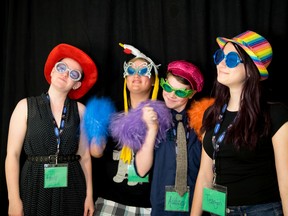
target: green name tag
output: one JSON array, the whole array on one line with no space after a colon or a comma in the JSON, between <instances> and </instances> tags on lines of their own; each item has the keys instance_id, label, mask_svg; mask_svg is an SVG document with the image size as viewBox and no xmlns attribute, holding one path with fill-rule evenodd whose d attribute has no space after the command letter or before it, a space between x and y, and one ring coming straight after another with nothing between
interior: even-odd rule
<instances>
[{"instance_id":1,"label":"green name tag","mask_svg":"<svg viewBox=\"0 0 288 216\"><path fill-rule=\"evenodd\" d=\"M45 164L44 167L44 188L50 188L67 187L68 183L68 164L56 164L58 165L52 164Z\"/></svg>"},{"instance_id":2,"label":"green name tag","mask_svg":"<svg viewBox=\"0 0 288 216\"><path fill-rule=\"evenodd\" d=\"M137 175L135 169L134 164L130 164L129 166L128 164L128 182L149 182L149 175L148 175L144 177L143 178Z\"/></svg>"},{"instance_id":3,"label":"green name tag","mask_svg":"<svg viewBox=\"0 0 288 216\"><path fill-rule=\"evenodd\" d=\"M181 197L175 190L173 186L166 186L165 201L165 211L175 211L188 212L189 210L189 187L187 187L187 192Z\"/></svg>"},{"instance_id":4,"label":"green name tag","mask_svg":"<svg viewBox=\"0 0 288 216\"><path fill-rule=\"evenodd\" d=\"M221 216L225 216L226 214L226 193L225 188L220 189L219 186L214 185L213 188L205 188L203 189L202 208L205 211L213 213Z\"/></svg>"}]
</instances>

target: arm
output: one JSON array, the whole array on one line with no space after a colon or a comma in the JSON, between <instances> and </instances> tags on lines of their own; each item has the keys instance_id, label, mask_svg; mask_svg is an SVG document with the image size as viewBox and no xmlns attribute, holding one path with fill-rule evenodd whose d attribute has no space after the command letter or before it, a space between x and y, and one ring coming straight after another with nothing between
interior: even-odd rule
<instances>
[{"instance_id":1,"label":"arm","mask_svg":"<svg viewBox=\"0 0 288 216\"><path fill-rule=\"evenodd\" d=\"M14 110L11 116L8 135L7 148L7 152L5 164L6 179L7 185L9 204L8 215L24 215L22 201L20 197L20 188L19 184L20 172L20 157L27 128L27 99L22 99L17 105Z\"/></svg>"},{"instance_id":2,"label":"arm","mask_svg":"<svg viewBox=\"0 0 288 216\"><path fill-rule=\"evenodd\" d=\"M284 215L288 215L288 122L284 123L272 138L273 148L274 148L275 160L277 174L278 182Z\"/></svg>"},{"instance_id":3,"label":"arm","mask_svg":"<svg viewBox=\"0 0 288 216\"><path fill-rule=\"evenodd\" d=\"M196 183L194 192L192 205L191 212L190 216L201 216L202 212L202 198L203 188L211 184L213 179L212 164L212 160L207 154L204 149L205 148L202 148L202 152L201 159L200 167Z\"/></svg>"},{"instance_id":4,"label":"arm","mask_svg":"<svg viewBox=\"0 0 288 216\"><path fill-rule=\"evenodd\" d=\"M137 169L137 171L140 176L144 176L148 173L151 168L153 164L154 155L154 147L158 130L158 127L157 114L153 109L152 107L146 106L142 108L142 118L145 123L147 128L145 140L141 148L136 154L135 158L135 162ZM156 117L155 121L152 117Z\"/></svg>"},{"instance_id":5,"label":"arm","mask_svg":"<svg viewBox=\"0 0 288 216\"><path fill-rule=\"evenodd\" d=\"M80 137L79 148L77 153L81 156L80 164L84 173L86 181L86 197L84 207L84 215L93 215L94 209L93 195L92 176L92 164L91 159L88 142L83 132L82 126L81 127L81 132ZM85 110L85 106L82 104L78 102L78 107L80 116L81 124L82 125L82 118Z\"/></svg>"},{"instance_id":6,"label":"arm","mask_svg":"<svg viewBox=\"0 0 288 216\"><path fill-rule=\"evenodd\" d=\"M93 138L89 146L90 148L90 152L91 156L96 157L94 158L99 158L103 156L103 152L106 146L106 140L102 140L104 141L100 144L96 143L96 139L94 138Z\"/></svg>"}]
</instances>

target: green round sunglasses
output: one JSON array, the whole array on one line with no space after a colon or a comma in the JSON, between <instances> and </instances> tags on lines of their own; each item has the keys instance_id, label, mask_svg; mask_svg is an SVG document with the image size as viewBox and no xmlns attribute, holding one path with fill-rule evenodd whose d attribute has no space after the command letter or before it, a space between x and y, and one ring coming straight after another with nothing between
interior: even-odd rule
<instances>
[{"instance_id":1,"label":"green round sunglasses","mask_svg":"<svg viewBox=\"0 0 288 216\"><path fill-rule=\"evenodd\" d=\"M178 89L174 88L169 84L167 80L164 80L164 78L161 78L160 85L163 89L165 91L170 93L170 92L174 91L175 95L181 98L185 98L189 97L193 94L194 90L190 89Z\"/></svg>"}]
</instances>

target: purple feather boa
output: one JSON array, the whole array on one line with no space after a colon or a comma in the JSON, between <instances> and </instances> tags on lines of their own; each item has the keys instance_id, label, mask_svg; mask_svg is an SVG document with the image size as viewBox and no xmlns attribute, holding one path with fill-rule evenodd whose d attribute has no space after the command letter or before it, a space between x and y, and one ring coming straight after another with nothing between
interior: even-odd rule
<instances>
[{"instance_id":1,"label":"purple feather boa","mask_svg":"<svg viewBox=\"0 0 288 216\"><path fill-rule=\"evenodd\" d=\"M162 141L166 139L166 133L171 127L173 123L172 116L171 112L166 106L164 102L155 100L150 100L140 103L138 107L134 109L130 109L128 113L122 112L114 114L111 118L111 122L109 127L111 135L115 141L117 141L119 147L123 147L124 144L131 148L135 153L139 150L144 142L146 134L146 125L142 119L142 108L147 104L152 107L158 116L159 129L157 134L155 146L156 146Z\"/></svg>"}]
</instances>

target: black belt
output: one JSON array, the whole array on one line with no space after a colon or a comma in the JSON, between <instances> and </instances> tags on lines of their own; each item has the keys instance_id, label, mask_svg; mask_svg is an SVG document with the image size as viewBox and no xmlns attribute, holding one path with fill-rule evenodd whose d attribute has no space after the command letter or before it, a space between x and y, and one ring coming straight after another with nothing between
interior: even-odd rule
<instances>
[{"instance_id":1,"label":"black belt","mask_svg":"<svg viewBox=\"0 0 288 216\"><path fill-rule=\"evenodd\" d=\"M39 163L56 163L56 155L51 155L49 156L28 156L27 159L29 161ZM62 156L64 155L58 155L57 159L57 163L63 163L77 161L82 157L79 155L68 155Z\"/></svg>"}]
</instances>

